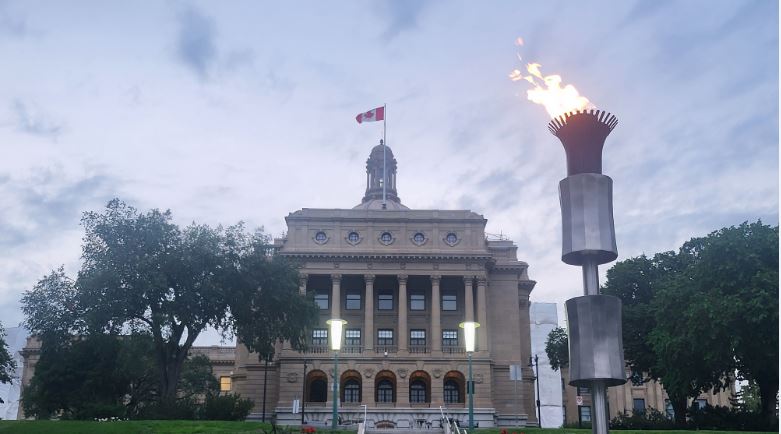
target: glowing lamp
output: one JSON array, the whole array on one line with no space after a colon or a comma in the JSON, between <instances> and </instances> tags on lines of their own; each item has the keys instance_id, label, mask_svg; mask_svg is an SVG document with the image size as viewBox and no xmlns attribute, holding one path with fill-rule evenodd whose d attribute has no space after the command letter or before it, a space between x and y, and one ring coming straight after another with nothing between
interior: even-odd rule
<instances>
[{"instance_id":1,"label":"glowing lamp","mask_svg":"<svg viewBox=\"0 0 781 434\"><path fill-rule=\"evenodd\" d=\"M339 351L341 348L342 334L343 326L348 323L346 320L338 319L331 319L326 321L330 327L331 345L331 349L334 351Z\"/></svg>"},{"instance_id":2,"label":"glowing lamp","mask_svg":"<svg viewBox=\"0 0 781 434\"><path fill-rule=\"evenodd\" d=\"M479 323L471 321L459 323L459 326L464 330L465 342L465 347L467 352L471 353L475 351L476 330L480 325Z\"/></svg>"}]
</instances>

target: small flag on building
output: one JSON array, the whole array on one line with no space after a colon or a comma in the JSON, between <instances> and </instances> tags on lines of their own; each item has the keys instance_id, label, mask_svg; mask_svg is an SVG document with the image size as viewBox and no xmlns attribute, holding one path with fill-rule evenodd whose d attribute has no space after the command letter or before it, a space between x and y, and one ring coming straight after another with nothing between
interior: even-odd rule
<instances>
[{"instance_id":1,"label":"small flag on building","mask_svg":"<svg viewBox=\"0 0 781 434\"><path fill-rule=\"evenodd\" d=\"M356 119L358 123L378 121L384 120L385 116L385 110L384 106L382 107L378 107L369 111L357 115Z\"/></svg>"}]
</instances>

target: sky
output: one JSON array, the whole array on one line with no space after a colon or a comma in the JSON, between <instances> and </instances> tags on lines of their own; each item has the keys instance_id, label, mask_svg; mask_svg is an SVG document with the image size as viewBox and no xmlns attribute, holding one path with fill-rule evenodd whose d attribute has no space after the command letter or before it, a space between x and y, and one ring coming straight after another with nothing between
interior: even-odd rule
<instances>
[{"instance_id":1,"label":"sky","mask_svg":"<svg viewBox=\"0 0 781 434\"><path fill-rule=\"evenodd\" d=\"M82 212L99 209L116 196L140 209L171 209L177 223L231 224L240 221L279 237L286 229L284 216L301 208L349 208L359 203L365 188L365 160L383 134L380 123L356 124L356 114L387 103L387 140L398 162L398 193L405 206L422 209L470 209L488 218L486 232L505 235L517 243L519 259L529 263L529 277L537 282L531 301L558 302L583 294L580 269L561 263L561 224L557 187L566 170L563 147L546 129L550 118L543 107L526 100L527 82L512 82L507 75L527 62L541 63L544 74L558 73L598 107L616 115L620 122L605 143L602 172L614 179L614 208L619 260L675 249L690 238L748 220L779 224L779 14L777 0L711 0L494 2L387 0L359 2L0 1L0 319L6 327L21 323L20 296L51 270L61 265L74 277L79 267ZM198 343L213 343L214 337L204 336Z\"/></svg>"}]
</instances>

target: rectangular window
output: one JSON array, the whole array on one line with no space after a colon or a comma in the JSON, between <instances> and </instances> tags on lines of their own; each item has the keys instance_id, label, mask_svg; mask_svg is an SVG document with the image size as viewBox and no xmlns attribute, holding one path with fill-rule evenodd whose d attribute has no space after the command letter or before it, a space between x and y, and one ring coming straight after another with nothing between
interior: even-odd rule
<instances>
[{"instance_id":1,"label":"rectangular window","mask_svg":"<svg viewBox=\"0 0 781 434\"><path fill-rule=\"evenodd\" d=\"M443 347L458 347L459 343L458 334L458 330L442 330L442 343Z\"/></svg>"},{"instance_id":2,"label":"rectangular window","mask_svg":"<svg viewBox=\"0 0 781 434\"><path fill-rule=\"evenodd\" d=\"M377 346L390 346L394 345L393 338L393 329L379 329L378 332Z\"/></svg>"},{"instance_id":3,"label":"rectangular window","mask_svg":"<svg viewBox=\"0 0 781 434\"><path fill-rule=\"evenodd\" d=\"M583 422L591 422L591 407L589 406L578 406L580 421Z\"/></svg>"},{"instance_id":4,"label":"rectangular window","mask_svg":"<svg viewBox=\"0 0 781 434\"><path fill-rule=\"evenodd\" d=\"M425 306L425 295L422 293L412 293L410 296L410 310L415 311L424 311L426 307Z\"/></svg>"},{"instance_id":5,"label":"rectangular window","mask_svg":"<svg viewBox=\"0 0 781 434\"><path fill-rule=\"evenodd\" d=\"M377 306L378 310L393 310L393 295L392 291L386 290L380 292L378 296L378 304Z\"/></svg>"},{"instance_id":6,"label":"rectangular window","mask_svg":"<svg viewBox=\"0 0 781 434\"><path fill-rule=\"evenodd\" d=\"M232 385L232 381L231 377L227 376L222 376L219 378L220 386L220 391L223 392L230 392L231 390Z\"/></svg>"},{"instance_id":7,"label":"rectangular window","mask_svg":"<svg viewBox=\"0 0 781 434\"><path fill-rule=\"evenodd\" d=\"M317 291L315 294L315 302L321 310L329 310L329 293L325 291Z\"/></svg>"},{"instance_id":8,"label":"rectangular window","mask_svg":"<svg viewBox=\"0 0 781 434\"><path fill-rule=\"evenodd\" d=\"M446 293L442 295L442 311L456 311L458 307L457 304L457 297L455 293Z\"/></svg>"},{"instance_id":9,"label":"rectangular window","mask_svg":"<svg viewBox=\"0 0 781 434\"><path fill-rule=\"evenodd\" d=\"M669 399L665 399L665 413L667 418L670 419L674 419L675 412L671 402Z\"/></svg>"},{"instance_id":10,"label":"rectangular window","mask_svg":"<svg viewBox=\"0 0 781 434\"><path fill-rule=\"evenodd\" d=\"M418 329L416 330L410 330L410 345L416 346L420 346L424 347L426 344L426 331Z\"/></svg>"},{"instance_id":11,"label":"rectangular window","mask_svg":"<svg viewBox=\"0 0 781 434\"><path fill-rule=\"evenodd\" d=\"M328 329L313 329L312 334L312 346L328 346Z\"/></svg>"},{"instance_id":12,"label":"rectangular window","mask_svg":"<svg viewBox=\"0 0 781 434\"><path fill-rule=\"evenodd\" d=\"M636 414L641 415L645 413L645 399L639 398L640 399L637 398L633 399L633 413Z\"/></svg>"},{"instance_id":13,"label":"rectangular window","mask_svg":"<svg viewBox=\"0 0 781 434\"><path fill-rule=\"evenodd\" d=\"M347 329L345 333L346 333L345 338L345 346L361 346L361 329Z\"/></svg>"},{"instance_id":14,"label":"rectangular window","mask_svg":"<svg viewBox=\"0 0 781 434\"><path fill-rule=\"evenodd\" d=\"M706 399L698 399L694 402L696 402L698 409L705 409L707 405L708 404Z\"/></svg>"},{"instance_id":15,"label":"rectangular window","mask_svg":"<svg viewBox=\"0 0 781 434\"><path fill-rule=\"evenodd\" d=\"M361 310L361 296L360 292L355 291L351 291L346 293L346 301L345 310Z\"/></svg>"}]
</instances>

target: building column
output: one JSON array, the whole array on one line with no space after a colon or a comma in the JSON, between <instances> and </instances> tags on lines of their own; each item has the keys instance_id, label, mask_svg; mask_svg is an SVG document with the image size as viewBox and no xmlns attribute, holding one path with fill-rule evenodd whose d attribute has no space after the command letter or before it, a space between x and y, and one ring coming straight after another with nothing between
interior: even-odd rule
<instances>
[{"instance_id":1,"label":"building column","mask_svg":"<svg viewBox=\"0 0 781 434\"><path fill-rule=\"evenodd\" d=\"M486 287L487 281L484 276L479 276L477 279L477 322L481 325L478 329L477 344L479 351L488 351L489 349L487 334L487 306Z\"/></svg>"},{"instance_id":2,"label":"building column","mask_svg":"<svg viewBox=\"0 0 781 434\"><path fill-rule=\"evenodd\" d=\"M408 304L407 297L407 275L397 275L399 291L398 304L398 352L407 352L408 348L408 336L409 332L407 328L407 309Z\"/></svg>"},{"instance_id":3,"label":"building column","mask_svg":"<svg viewBox=\"0 0 781 434\"><path fill-rule=\"evenodd\" d=\"M474 321L474 299L473 292L474 276L463 276L464 282L465 304L465 317L464 321Z\"/></svg>"},{"instance_id":4,"label":"building column","mask_svg":"<svg viewBox=\"0 0 781 434\"><path fill-rule=\"evenodd\" d=\"M442 337L441 326L441 306L440 285L441 275L430 275L432 289L431 294L431 342L432 354L438 354L441 350Z\"/></svg>"},{"instance_id":5,"label":"building column","mask_svg":"<svg viewBox=\"0 0 781 434\"><path fill-rule=\"evenodd\" d=\"M340 318L341 297L340 288L342 274L331 274L332 284L332 289L331 312L331 318Z\"/></svg>"},{"instance_id":6,"label":"building column","mask_svg":"<svg viewBox=\"0 0 781 434\"><path fill-rule=\"evenodd\" d=\"M363 337L365 350L368 352L372 351L374 347L374 327L373 323L374 315L374 303L373 287L375 275L371 274L366 274L364 277L365 283L364 306L365 315L364 320L364 335Z\"/></svg>"},{"instance_id":7,"label":"building column","mask_svg":"<svg viewBox=\"0 0 781 434\"><path fill-rule=\"evenodd\" d=\"M308 275L303 273L299 275L299 291L300 295L305 296L306 296L307 290Z\"/></svg>"}]
</instances>

